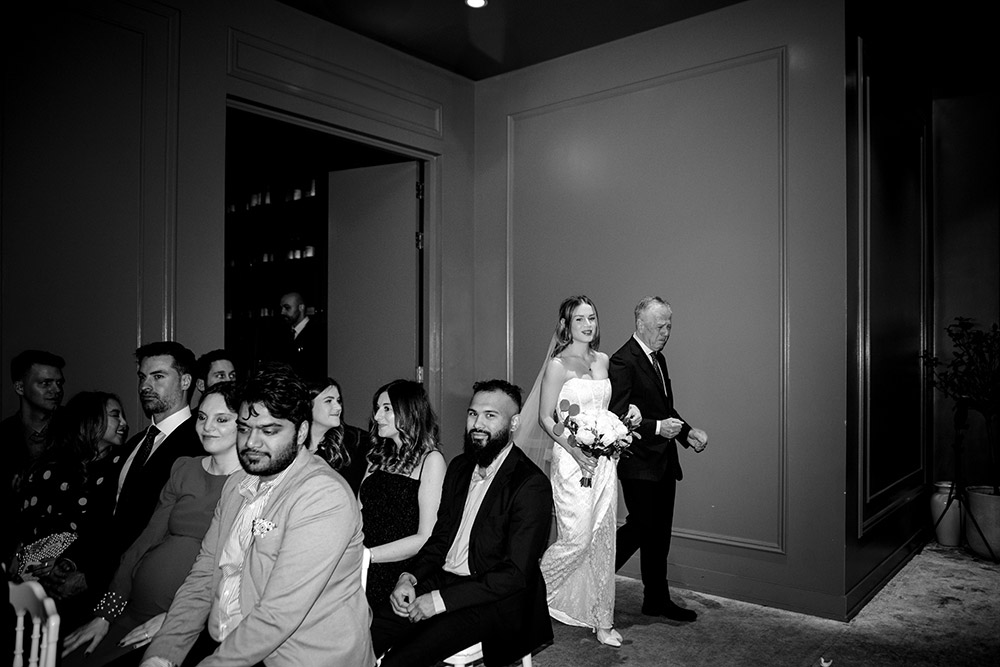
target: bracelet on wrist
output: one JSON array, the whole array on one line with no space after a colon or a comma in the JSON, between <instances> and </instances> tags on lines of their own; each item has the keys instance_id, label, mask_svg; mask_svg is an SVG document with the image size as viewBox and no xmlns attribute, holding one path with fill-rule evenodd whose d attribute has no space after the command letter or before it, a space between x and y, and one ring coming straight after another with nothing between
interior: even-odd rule
<instances>
[{"instance_id":1,"label":"bracelet on wrist","mask_svg":"<svg viewBox=\"0 0 1000 667\"><path fill-rule=\"evenodd\" d=\"M110 622L114 621L116 618L122 614L127 604L128 600L122 596L112 591L107 591L100 599L96 605L93 612L96 617L101 617Z\"/></svg>"}]
</instances>

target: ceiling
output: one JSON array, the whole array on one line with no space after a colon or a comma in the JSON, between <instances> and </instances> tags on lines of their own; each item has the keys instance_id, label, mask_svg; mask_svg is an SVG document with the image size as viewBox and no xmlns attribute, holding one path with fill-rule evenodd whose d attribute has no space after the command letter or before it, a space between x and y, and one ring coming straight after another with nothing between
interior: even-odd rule
<instances>
[{"instance_id":1,"label":"ceiling","mask_svg":"<svg viewBox=\"0 0 1000 667\"><path fill-rule=\"evenodd\" d=\"M471 9L461 0L280 0L288 5L475 81L532 65L740 2L736 0L492 0L483 9Z\"/></svg>"},{"instance_id":2,"label":"ceiling","mask_svg":"<svg viewBox=\"0 0 1000 667\"><path fill-rule=\"evenodd\" d=\"M290 6L475 81L509 72L738 3L742 0L490 0L485 9L471 9L461 0L279 0ZM916 61L914 67L924 71L934 97L944 97L996 90L995 64L1000 58L993 32L992 3L970 0L937 1L890 12L869 9L863 2L848 2L848 7L855 6L889 27L890 34L906 36L929 34Z\"/></svg>"}]
</instances>

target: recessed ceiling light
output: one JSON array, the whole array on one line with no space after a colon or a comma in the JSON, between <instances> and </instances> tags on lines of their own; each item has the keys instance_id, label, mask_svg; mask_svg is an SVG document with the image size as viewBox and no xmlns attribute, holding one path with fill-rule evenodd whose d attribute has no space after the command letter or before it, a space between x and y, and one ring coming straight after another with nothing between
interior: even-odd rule
<instances>
[{"instance_id":1,"label":"recessed ceiling light","mask_svg":"<svg viewBox=\"0 0 1000 667\"><path fill-rule=\"evenodd\" d=\"M467 6L478 9L483 7L487 5L487 0L465 0Z\"/></svg>"}]
</instances>

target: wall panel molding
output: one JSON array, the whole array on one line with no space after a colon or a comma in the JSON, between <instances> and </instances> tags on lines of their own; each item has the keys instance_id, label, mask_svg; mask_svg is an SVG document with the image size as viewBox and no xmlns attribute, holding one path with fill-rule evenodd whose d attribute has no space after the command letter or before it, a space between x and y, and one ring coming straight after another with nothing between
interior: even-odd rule
<instances>
[{"instance_id":1,"label":"wall panel molding","mask_svg":"<svg viewBox=\"0 0 1000 667\"><path fill-rule=\"evenodd\" d=\"M507 376L524 383L525 369L514 364L515 345L525 341L525 321L543 321L543 316L524 310L535 306L517 298L524 291L514 285L537 260L533 249L520 246L518 234L540 234L539 239L557 241L533 230L533 219L519 219L519 215L535 216L566 232L594 233L601 225L585 219L608 213L575 209L575 192L588 202L592 183L572 189L592 176L586 169L600 170L608 145L614 147L615 138L588 145L589 132L596 127L621 136L621 143L628 143L635 132L647 131L650 140L668 146L687 129L672 124L696 119L692 132L712 136L714 130L727 137L732 125L747 117L767 127L768 143L733 149L749 165L736 176L736 189L767 201L753 210L768 213L744 222L740 235L764 236L774 247L762 250L767 262L766 277L755 277L754 294L767 301L775 335L762 342L776 370L769 376L766 397L760 400L761 411L766 413L767 433L759 438L760 446L768 448L766 479L756 480L754 492L765 496L754 519L743 524L728 517L722 530L689 530L675 522L675 537L759 552L785 554L787 545L788 503L788 417L790 325L788 296L787 179L787 52L783 46L545 104L517 109L507 115L506 152ZM609 323L603 301L595 294L605 283L626 284L614 273L630 271L625 248L613 236L626 235L630 226L610 221L602 234L609 243L599 243L591 257L596 275L601 276L601 255L607 252L613 266L603 280L582 272L567 283L598 286L585 290L601 307L603 350L612 353L625 337L611 327L622 327L621 317ZM695 244L699 241L699 193L691 193L680 203L688 217L676 223ZM610 105L618 109L642 109L636 114L645 131L626 125L601 125ZM755 109L722 111L713 103L734 94L733 89L750 92ZM620 199L623 211L634 205L629 183L616 181L607 187L607 199ZM564 200L566 212L541 198L528 180L535 181L551 177L551 197ZM547 142L545 128L570 128L558 144L535 149L539 140ZM657 168L656 158L648 156L650 168L614 163L641 179ZM704 266L704 274L727 273L726 261L718 257L719 265ZM763 158L766 176L750 175L755 158ZM574 250L551 243L563 259ZM627 294L626 301L635 298L623 285L612 298ZM539 275L531 272L531 278L542 292L552 287L539 285ZM676 160L683 161L689 146L681 146ZM636 229L650 230L646 222L632 221ZM689 106L703 104L704 116ZM559 170L582 172L561 177ZM692 168L711 164L711 156ZM558 164L547 173L547 160ZM724 200L730 193L719 192L716 198ZM521 259L518 252L527 252L532 256ZM558 301L548 305L553 315ZM725 212L724 203L712 212ZM679 268L673 279L686 272ZM739 227L739 213L732 214ZM515 314L519 323L515 334Z\"/></svg>"},{"instance_id":2,"label":"wall panel molding","mask_svg":"<svg viewBox=\"0 0 1000 667\"><path fill-rule=\"evenodd\" d=\"M140 51L134 54L136 62L141 63L139 121L142 130L137 138L139 149L139 188L138 197L140 216L136 254L136 345L155 340L172 340L175 334L177 250L176 228L177 164L179 11L157 3L138 2L134 4L100 3L86 11L90 19L103 23L109 28L135 34Z\"/></svg>"},{"instance_id":3,"label":"wall panel molding","mask_svg":"<svg viewBox=\"0 0 1000 667\"><path fill-rule=\"evenodd\" d=\"M284 93L289 94L395 127L438 139L443 137L442 103L393 86L383 81L270 41L232 28L229 33L229 57L228 72L231 76Z\"/></svg>"},{"instance_id":4,"label":"wall panel molding","mask_svg":"<svg viewBox=\"0 0 1000 667\"><path fill-rule=\"evenodd\" d=\"M857 180L857 234L854 251L857 260L856 333L857 374L856 381L857 461L857 537L862 537L897 512L921 501L927 474L927 387L917 354L928 347L927 323L930 318L929 232L927 210L927 129L910 97L884 75L885 62L867 63L864 40L857 40Z\"/></svg>"}]
</instances>

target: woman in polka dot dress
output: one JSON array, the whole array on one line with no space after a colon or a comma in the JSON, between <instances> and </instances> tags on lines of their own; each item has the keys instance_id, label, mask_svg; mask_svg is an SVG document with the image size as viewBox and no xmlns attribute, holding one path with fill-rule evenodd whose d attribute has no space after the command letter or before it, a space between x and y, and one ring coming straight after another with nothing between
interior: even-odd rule
<instances>
[{"instance_id":1,"label":"woman in polka dot dress","mask_svg":"<svg viewBox=\"0 0 1000 667\"><path fill-rule=\"evenodd\" d=\"M102 392L80 392L57 412L50 427L50 443L47 450L18 483L16 494L19 508L18 527L21 546L17 573L25 579L37 578L54 598L63 599L76 595L86 587L85 574L75 567L76 563L57 563L57 558L88 528L101 529L109 523L113 512L116 488L115 475L117 449L126 441L128 427L120 399L113 394Z\"/></svg>"}]
</instances>

